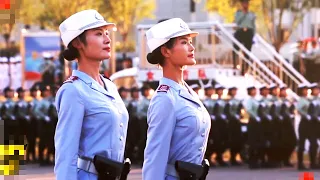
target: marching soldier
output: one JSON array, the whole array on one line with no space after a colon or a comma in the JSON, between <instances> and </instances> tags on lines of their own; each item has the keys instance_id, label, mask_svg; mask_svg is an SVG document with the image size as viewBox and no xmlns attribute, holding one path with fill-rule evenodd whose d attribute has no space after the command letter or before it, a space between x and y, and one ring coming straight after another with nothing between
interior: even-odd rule
<instances>
[{"instance_id":1,"label":"marching soldier","mask_svg":"<svg viewBox=\"0 0 320 180\"><path fill-rule=\"evenodd\" d=\"M55 97L57 92L59 88L59 86L55 85L54 84L51 88L51 92L52 96L49 100L50 103L48 111L48 115L50 119L50 121L48 125L48 132L47 130L48 136L48 150L47 152L48 156L51 155L53 155L54 158L55 153L54 140L54 136L55 130L58 120L58 116L55 104ZM51 163L49 162L48 162L49 164Z\"/></svg>"},{"instance_id":2,"label":"marching soldier","mask_svg":"<svg viewBox=\"0 0 320 180\"><path fill-rule=\"evenodd\" d=\"M40 102L37 97L37 93L39 89L38 86L34 86L30 88L30 94L33 99L29 102L28 107L29 105L30 122L26 128L27 128L29 139L28 137L27 156L30 157L31 155L32 161L36 161L35 151L36 141L37 136L39 136L38 132L39 116L38 112L36 110Z\"/></svg>"},{"instance_id":3,"label":"marching soldier","mask_svg":"<svg viewBox=\"0 0 320 180\"><path fill-rule=\"evenodd\" d=\"M139 132L139 125L137 109L140 102L140 98L139 89L136 87L134 87L130 89L131 95L131 100L128 105L128 108L129 118L127 134L128 134L126 144L125 157L130 158L131 160L135 160L133 158L134 151L135 149L138 145L140 135ZM142 161L142 159L139 160Z\"/></svg>"},{"instance_id":4,"label":"marching soldier","mask_svg":"<svg viewBox=\"0 0 320 180\"><path fill-rule=\"evenodd\" d=\"M222 98L224 87L220 85L216 85L215 87L215 91L218 96L218 98L215 103L213 113L216 119L216 123L217 129L218 130L217 135L220 137L217 137L216 145L217 147L217 153L216 160L219 164L221 166L228 166L228 165L223 159L223 154L226 150L228 147L228 120L225 114L225 111L224 111L226 103Z\"/></svg>"},{"instance_id":5,"label":"marching soldier","mask_svg":"<svg viewBox=\"0 0 320 180\"><path fill-rule=\"evenodd\" d=\"M317 83L312 83L310 87L309 87L312 91L311 93L310 102L308 110L308 114L310 115L311 120L309 121L310 127L308 130L310 141L309 153L310 157L310 168L313 169L319 169L319 166L316 161L318 146L317 140L318 136L319 129L318 129L320 121L320 105L319 96L320 88Z\"/></svg>"},{"instance_id":6,"label":"marching soldier","mask_svg":"<svg viewBox=\"0 0 320 180\"><path fill-rule=\"evenodd\" d=\"M259 102L256 98L257 91L255 87L251 86L247 88L249 98L245 103L245 107L246 111L249 115L248 130L248 134L249 156L249 168L251 169L255 169L260 168L260 164L261 165L259 161L263 161L263 147L264 147L262 126L260 117L258 116L258 112Z\"/></svg>"},{"instance_id":7,"label":"marching soldier","mask_svg":"<svg viewBox=\"0 0 320 180\"><path fill-rule=\"evenodd\" d=\"M282 152L281 145L281 139L282 135L281 133L281 129L283 122L283 118L281 114L281 109L282 103L278 97L278 91L279 87L277 85L273 84L269 87L270 96L271 96L269 100L270 102L270 113L272 121L270 123L270 133L271 137L270 141L271 143L269 155L269 159L272 166L275 167L280 166L281 158L282 154L279 152Z\"/></svg>"},{"instance_id":8,"label":"marching soldier","mask_svg":"<svg viewBox=\"0 0 320 180\"><path fill-rule=\"evenodd\" d=\"M14 95L14 91L12 88L8 87L7 86L4 90L4 95L6 99L1 108L1 112L2 118L4 121L4 122L7 132L5 132L6 137L5 138L6 144L16 144L18 139L19 133L19 124L15 117L14 112L15 102L13 101ZM15 143L10 143L13 142Z\"/></svg>"},{"instance_id":9,"label":"marching soldier","mask_svg":"<svg viewBox=\"0 0 320 180\"><path fill-rule=\"evenodd\" d=\"M145 146L146 146L147 134L148 127L147 120L147 115L148 109L150 102L150 92L151 88L148 86L144 86L141 88L141 92L143 96L137 108L137 113L139 121L140 136L139 149L139 157L144 160L144 155L143 157Z\"/></svg>"},{"instance_id":10,"label":"marching soldier","mask_svg":"<svg viewBox=\"0 0 320 180\"><path fill-rule=\"evenodd\" d=\"M274 157L272 157L272 152L271 148L274 144L273 145L274 141L272 127L272 118L270 115L270 102L267 97L269 93L269 90L267 86L263 85L260 89L260 94L262 97L259 103L258 114L261 119L261 123L263 130L263 153L262 166L268 167L273 166L274 161ZM265 158L268 157L267 159Z\"/></svg>"},{"instance_id":11,"label":"marching soldier","mask_svg":"<svg viewBox=\"0 0 320 180\"><path fill-rule=\"evenodd\" d=\"M24 89L21 87L16 90L18 94L18 100L15 105L14 112L16 119L19 124L19 128L18 128L20 136L19 138L20 142L23 142L24 138L25 137L21 135L26 135L27 140L28 142L30 138L29 133L27 128L30 123L29 108L28 103L24 100L25 96L25 89ZM29 156L27 156L26 159L27 162L30 162Z\"/></svg>"},{"instance_id":12,"label":"marching soldier","mask_svg":"<svg viewBox=\"0 0 320 180\"><path fill-rule=\"evenodd\" d=\"M44 159L44 151L46 147L47 149L50 143L50 133L47 132L51 129L50 128L51 120L48 113L49 111L50 103L51 105L50 99L51 91L50 86L44 86L42 87L41 88L41 93L42 99L39 104L39 105L36 110L39 115L40 120L39 123L40 123L38 127L39 127L40 140L39 147L39 157L40 165L48 165L49 163L49 156L48 153L46 159Z\"/></svg>"},{"instance_id":13,"label":"marching soldier","mask_svg":"<svg viewBox=\"0 0 320 180\"><path fill-rule=\"evenodd\" d=\"M215 164L214 162L211 162L211 156L215 151L216 153L216 145L215 145L217 138L217 127L215 123L215 118L213 110L214 110L215 101L212 98L213 93L214 95L214 89L212 85L210 84L208 84L204 86L205 93L205 97L203 101L203 103L207 110L211 118L211 127L208 139L206 154L205 153L206 159L209 159L211 168L212 167L216 165Z\"/></svg>"},{"instance_id":14,"label":"marching soldier","mask_svg":"<svg viewBox=\"0 0 320 180\"><path fill-rule=\"evenodd\" d=\"M237 166L241 164L240 163L236 161L236 155L240 153L242 149L244 144L244 140L241 129L241 121L240 123L241 117L241 110L243 107L241 101L235 98L235 97L237 93L237 88L235 87L230 87L228 90L228 94L230 98L225 108L225 112L229 121L229 128L230 148L230 152L231 156L230 159L231 165Z\"/></svg>"},{"instance_id":15,"label":"marching soldier","mask_svg":"<svg viewBox=\"0 0 320 180\"><path fill-rule=\"evenodd\" d=\"M280 112L282 119L281 125L280 128L280 149L279 154L283 163L284 167L291 167L293 166L290 162L291 155L294 150L295 149L297 140L294 127L294 106L287 98L287 94L286 89L287 91L287 86L283 85L281 86L280 87L280 91L279 95L281 99L281 108Z\"/></svg>"},{"instance_id":16,"label":"marching soldier","mask_svg":"<svg viewBox=\"0 0 320 180\"><path fill-rule=\"evenodd\" d=\"M119 93L126 107L127 109L129 104L128 95L129 89L128 89L124 87L120 87L118 90Z\"/></svg>"},{"instance_id":17,"label":"marching soldier","mask_svg":"<svg viewBox=\"0 0 320 180\"><path fill-rule=\"evenodd\" d=\"M316 157L313 157L312 150L314 150L314 144L316 143L316 139L311 136L310 130L312 129L311 124L311 117L308 113L308 111L310 103L309 99L307 98L308 92L308 86L303 84L302 84L298 86L298 94L300 98L297 104L297 109L300 115L301 115L301 119L299 125L298 132L299 136L298 145L298 152L297 156L298 160L298 170L304 170L307 168L304 166L303 159L304 149L305 145L305 141L308 139L310 143L309 153L311 164L312 162L314 166L315 165L314 158Z\"/></svg>"}]
</instances>

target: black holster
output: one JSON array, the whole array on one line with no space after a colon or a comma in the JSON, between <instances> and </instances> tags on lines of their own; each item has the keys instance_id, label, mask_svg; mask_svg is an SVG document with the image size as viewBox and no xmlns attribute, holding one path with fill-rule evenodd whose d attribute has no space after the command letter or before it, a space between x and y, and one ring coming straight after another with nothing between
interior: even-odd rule
<instances>
[{"instance_id":1,"label":"black holster","mask_svg":"<svg viewBox=\"0 0 320 180\"><path fill-rule=\"evenodd\" d=\"M178 171L179 179L182 180L205 180L209 170L209 162L206 158L202 163L202 165L195 164L187 162L180 161L176 161L175 166L177 173Z\"/></svg>"},{"instance_id":2,"label":"black holster","mask_svg":"<svg viewBox=\"0 0 320 180\"><path fill-rule=\"evenodd\" d=\"M126 159L125 163L121 163L107 158L99 155L95 155L93 161L94 164L97 172L98 172L98 180L126 180L128 175L130 171L131 163L129 159Z\"/></svg>"}]
</instances>

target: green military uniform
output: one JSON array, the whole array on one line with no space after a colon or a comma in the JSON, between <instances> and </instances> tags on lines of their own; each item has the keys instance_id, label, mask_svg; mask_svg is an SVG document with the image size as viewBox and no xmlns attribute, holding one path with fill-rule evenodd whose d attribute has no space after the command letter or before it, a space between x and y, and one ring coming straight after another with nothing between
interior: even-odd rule
<instances>
[{"instance_id":1,"label":"green military uniform","mask_svg":"<svg viewBox=\"0 0 320 180\"><path fill-rule=\"evenodd\" d=\"M228 120L225 114L225 111L226 101L220 97L219 97L218 98L215 102L213 113L215 117L215 124L217 128L216 130L217 130L214 134L214 139L216 147L216 160L219 164L221 166L227 166L227 163L223 160L222 156L224 152L225 152L229 145L228 128ZM218 91L220 90L220 91L224 89L224 87L220 85L216 85L215 87L216 93L219 96Z\"/></svg>"},{"instance_id":2,"label":"green military uniform","mask_svg":"<svg viewBox=\"0 0 320 180\"><path fill-rule=\"evenodd\" d=\"M211 119L215 117L213 117L213 112L215 103L215 99L214 101L211 97L205 97L203 101L203 103L206 108L208 112L211 116Z\"/></svg>"},{"instance_id":3,"label":"green military uniform","mask_svg":"<svg viewBox=\"0 0 320 180\"><path fill-rule=\"evenodd\" d=\"M14 103L13 99L9 98L3 103L3 104L1 108L1 113L3 121L4 120L9 120L13 121L17 119L16 118L14 114L15 101Z\"/></svg>"},{"instance_id":4,"label":"green military uniform","mask_svg":"<svg viewBox=\"0 0 320 180\"><path fill-rule=\"evenodd\" d=\"M20 93L24 93L25 90L21 87L17 89L19 100L16 102L14 110L14 113L19 124L19 129L20 135L19 140L21 140L21 144L23 142L24 138L24 136L26 136L28 141L28 129L26 128L30 123L31 119L30 118L30 113L29 104L24 100L24 96ZM27 155L27 161L29 161L29 157Z\"/></svg>"},{"instance_id":5,"label":"green military uniform","mask_svg":"<svg viewBox=\"0 0 320 180\"><path fill-rule=\"evenodd\" d=\"M129 102L127 109L128 109L129 116L128 129L125 153L125 157L132 159L130 160L136 160L132 157L134 157L135 147L139 146L140 130L138 116L138 106L140 103L139 94L138 94L140 90L138 88L134 87L130 90L131 92L131 98L132 98ZM134 94L137 94L137 97L134 97Z\"/></svg>"},{"instance_id":6,"label":"green military uniform","mask_svg":"<svg viewBox=\"0 0 320 180\"><path fill-rule=\"evenodd\" d=\"M291 155L294 150L296 146L297 140L295 132L294 123L294 105L285 97L281 97L280 101L281 103L281 107L280 114L283 119L281 123L280 130L280 142L281 147L280 148L279 155L284 166L288 167L292 167L293 166L290 162ZM280 87L280 90L286 90L286 86L282 86L284 87Z\"/></svg>"},{"instance_id":7,"label":"green military uniform","mask_svg":"<svg viewBox=\"0 0 320 180\"><path fill-rule=\"evenodd\" d=\"M47 153L47 159L44 159L44 149L48 147L51 141L50 133L47 133L51 130L50 125L52 122L49 116L49 110L51 103L50 99L52 98L49 96L47 97L43 97L43 98L40 102L36 108L36 114L38 114L39 118L39 125L38 125L40 137L39 150L39 157L40 165L44 165L49 163L49 157ZM48 86L41 88L42 97L45 91L50 91L50 87Z\"/></svg>"},{"instance_id":8,"label":"green military uniform","mask_svg":"<svg viewBox=\"0 0 320 180\"><path fill-rule=\"evenodd\" d=\"M309 100L310 101L308 109L308 115L310 116L310 120L311 121L307 122L309 126L308 131L308 135L310 143L309 153L310 157L310 165L312 169L319 169L319 163L318 165L316 161L318 146L317 140L319 137L320 117L320 107L319 94L315 91L318 90L318 92L320 87L319 87L317 83L312 83L309 87L312 91L312 95Z\"/></svg>"},{"instance_id":9,"label":"green military uniform","mask_svg":"<svg viewBox=\"0 0 320 180\"><path fill-rule=\"evenodd\" d=\"M244 139L241 127L242 126L240 121L241 119L241 113L242 105L241 101L235 98L236 97L231 97L231 98L226 105L225 110L225 114L227 115L227 119L229 120L228 128L230 141L230 160L232 165L239 165L239 164L236 160L236 155L240 153L244 145ZM237 88L233 87L228 89L231 91L232 89L236 89Z\"/></svg>"},{"instance_id":10,"label":"green military uniform","mask_svg":"<svg viewBox=\"0 0 320 180\"><path fill-rule=\"evenodd\" d=\"M254 34L256 30L255 19L256 21L256 16L253 12L249 12L245 13L243 11L239 10L235 13L235 23L236 23L238 28L243 30L246 31L249 29L252 29L253 31Z\"/></svg>"},{"instance_id":11,"label":"green military uniform","mask_svg":"<svg viewBox=\"0 0 320 180\"><path fill-rule=\"evenodd\" d=\"M127 109L129 105L129 101L130 102L127 97L123 97L122 94L122 92L127 92L130 90L124 87L120 87L118 90L119 93Z\"/></svg>"},{"instance_id":12,"label":"green military uniform","mask_svg":"<svg viewBox=\"0 0 320 180\"><path fill-rule=\"evenodd\" d=\"M207 143L207 147L205 155L205 159L209 159L210 161L210 165L213 166L217 165L216 164L210 160L213 153L214 153L216 149L216 144L215 146L216 140L214 139L218 137L214 137L217 132L217 128L214 114L213 109L214 111L215 100L214 100L210 97L213 95L214 91L213 91L214 89L211 83L209 83L204 86L205 93L205 97L202 101L209 114L211 118L211 128L209 134Z\"/></svg>"},{"instance_id":13,"label":"green military uniform","mask_svg":"<svg viewBox=\"0 0 320 180\"><path fill-rule=\"evenodd\" d=\"M300 115L301 115L301 119L298 130L299 134L298 149L298 169L300 170L304 170L305 168L304 164L303 163L303 156L305 144L305 140L309 140L310 144L309 153L309 155L311 166L315 166L316 164L315 159L316 161L317 143L317 139L315 135L314 134L314 129L313 125L312 118L309 114L309 110L310 102L306 95L302 94L302 93L304 89L308 89L308 86L304 85L300 85L298 90L299 90L301 96L297 104L297 109Z\"/></svg>"},{"instance_id":14,"label":"green military uniform","mask_svg":"<svg viewBox=\"0 0 320 180\"><path fill-rule=\"evenodd\" d=\"M12 98L13 98L12 94L10 95L13 91L14 90L9 87L4 88L4 92L6 100L2 105L0 113L4 122L4 126L6 127L5 132L5 144L18 144L19 137L20 133L19 128L19 122L18 122L14 113L15 103Z\"/></svg>"},{"instance_id":15,"label":"green military uniform","mask_svg":"<svg viewBox=\"0 0 320 180\"><path fill-rule=\"evenodd\" d=\"M257 89L253 86L247 88L249 96L250 96L245 102L244 108L245 106L246 111L249 115L250 116L248 124L248 135L249 155L249 168L259 168L260 165L258 161L263 159L262 154L263 154L262 150L263 146L263 133L262 129L261 120L258 114L259 101L253 96L250 95L251 91Z\"/></svg>"},{"instance_id":16,"label":"green military uniform","mask_svg":"<svg viewBox=\"0 0 320 180\"><path fill-rule=\"evenodd\" d=\"M255 34L256 30L255 19L256 21L256 15L252 12L245 12L241 10L238 10L235 14L235 22L237 25L237 29L235 33L234 32L234 37L242 44L243 44L246 49L250 51L251 51L252 46L253 42L253 38ZM238 68L236 67L237 65L236 60L237 56L236 51L234 51L233 54L233 60L234 68ZM242 63L242 64L241 70L243 74L245 70L244 64L246 63ZM235 44L234 43L234 48L237 50L241 49ZM246 59L249 59L249 57L246 53L244 54Z\"/></svg>"},{"instance_id":17,"label":"green military uniform","mask_svg":"<svg viewBox=\"0 0 320 180\"><path fill-rule=\"evenodd\" d=\"M148 108L150 103L150 99L147 99L147 98L143 96L143 97L139 103L137 109L137 113L140 130L140 135L139 152L139 158L140 156L142 160L143 159L144 151L146 145L147 135L148 124L147 123L147 116Z\"/></svg>"},{"instance_id":18,"label":"green military uniform","mask_svg":"<svg viewBox=\"0 0 320 180\"><path fill-rule=\"evenodd\" d=\"M55 155L54 138L55 131L58 120L58 115L55 104L55 97L56 93L59 88L59 86L54 85L51 87L52 95L53 96L49 97L49 101L50 103L48 111L48 115L50 119L50 121L48 124L48 132L47 130L48 136L48 149L47 154L52 154L53 156ZM51 162L46 162L49 163Z\"/></svg>"},{"instance_id":19,"label":"green military uniform","mask_svg":"<svg viewBox=\"0 0 320 180\"><path fill-rule=\"evenodd\" d=\"M36 95L38 88L37 86L34 86L30 88L30 95L31 95L33 99L28 103L29 107L30 115L30 124L26 127L28 132L28 138L27 136L28 141L27 152L27 156L31 156L32 160L34 161L36 160L35 153L36 139L38 135L39 138L38 128L39 120L40 122L39 117L40 117L37 111L38 106L40 102L37 98Z\"/></svg>"}]
</instances>

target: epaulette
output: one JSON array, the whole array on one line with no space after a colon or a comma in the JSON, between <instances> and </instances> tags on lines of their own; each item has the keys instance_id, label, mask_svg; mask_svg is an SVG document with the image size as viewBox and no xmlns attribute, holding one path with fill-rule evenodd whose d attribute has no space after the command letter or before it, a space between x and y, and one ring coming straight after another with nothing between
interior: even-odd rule
<instances>
[{"instance_id":1,"label":"epaulette","mask_svg":"<svg viewBox=\"0 0 320 180\"><path fill-rule=\"evenodd\" d=\"M158 89L157 88L157 92L166 92L167 93L170 88L168 85L160 85Z\"/></svg>"},{"instance_id":2,"label":"epaulette","mask_svg":"<svg viewBox=\"0 0 320 180\"><path fill-rule=\"evenodd\" d=\"M68 79L63 82L63 84L68 83L72 83L79 78L76 76L70 76Z\"/></svg>"}]
</instances>

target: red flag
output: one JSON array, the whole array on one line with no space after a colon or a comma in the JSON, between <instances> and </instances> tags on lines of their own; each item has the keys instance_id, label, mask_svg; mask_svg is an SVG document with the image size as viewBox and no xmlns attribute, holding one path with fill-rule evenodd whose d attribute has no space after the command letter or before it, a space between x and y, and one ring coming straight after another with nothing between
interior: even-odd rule
<instances>
[{"instance_id":1,"label":"red flag","mask_svg":"<svg viewBox=\"0 0 320 180\"><path fill-rule=\"evenodd\" d=\"M183 79L186 80L187 80L189 75L189 71L188 70L184 70L183 73Z\"/></svg>"},{"instance_id":2,"label":"red flag","mask_svg":"<svg viewBox=\"0 0 320 180\"><path fill-rule=\"evenodd\" d=\"M152 71L148 71L147 74L147 79L148 81L152 81L154 78L153 79L154 73Z\"/></svg>"},{"instance_id":3,"label":"red flag","mask_svg":"<svg viewBox=\"0 0 320 180\"><path fill-rule=\"evenodd\" d=\"M10 8L10 0L0 0L0 10L9 10Z\"/></svg>"},{"instance_id":4,"label":"red flag","mask_svg":"<svg viewBox=\"0 0 320 180\"><path fill-rule=\"evenodd\" d=\"M305 172L301 175L303 176L300 176L299 180L314 180L314 176L313 173L307 172Z\"/></svg>"},{"instance_id":5,"label":"red flag","mask_svg":"<svg viewBox=\"0 0 320 180\"><path fill-rule=\"evenodd\" d=\"M206 79L206 74L204 69L199 69L198 72L198 77L201 79Z\"/></svg>"}]
</instances>

